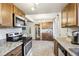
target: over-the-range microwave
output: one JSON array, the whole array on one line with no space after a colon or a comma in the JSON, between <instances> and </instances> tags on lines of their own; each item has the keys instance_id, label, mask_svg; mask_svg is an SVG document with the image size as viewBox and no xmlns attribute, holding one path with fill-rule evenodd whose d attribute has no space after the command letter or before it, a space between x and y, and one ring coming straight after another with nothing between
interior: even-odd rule
<instances>
[{"instance_id":1,"label":"over-the-range microwave","mask_svg":"<svg viewBox=\"0 0 79 59\"><path fill-rule=\"evenodd\" d=\"M22 17L17 15L13 14L13 27L25 27L26 24L25 20L26 19Z\"/></svg>"}]
</instances>

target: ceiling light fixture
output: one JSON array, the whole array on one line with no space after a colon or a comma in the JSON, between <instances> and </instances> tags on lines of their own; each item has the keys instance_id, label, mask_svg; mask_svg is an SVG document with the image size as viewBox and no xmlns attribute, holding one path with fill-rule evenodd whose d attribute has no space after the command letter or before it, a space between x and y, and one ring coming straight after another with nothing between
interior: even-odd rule
<instances>
[{"instance_id":1,"label":"ceiling light fixture","mask_svg":"<svg viewBox=\"0 0 79 59\"><path fill-rule=\"evenodd\" d=\"M35 9L34 7L31 8L33 12Z\"/></svg>"},{"instance_id":2,"label":"ceiling light fixture","mask_svg":"<svg viewBox=\"0 0 79 59\"><path fill-rule=\"evenodd\" d=\"M37 7L37 5L40 3L34 3L32 8L31 8L33 12Z\"/></svg>"}]
</instances>

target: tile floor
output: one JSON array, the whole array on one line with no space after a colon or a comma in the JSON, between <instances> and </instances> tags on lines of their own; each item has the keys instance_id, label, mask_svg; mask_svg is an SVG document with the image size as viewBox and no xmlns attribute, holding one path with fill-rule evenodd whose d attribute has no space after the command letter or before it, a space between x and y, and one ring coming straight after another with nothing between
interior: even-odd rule
<instances>
[{"instance_id":1,"label":"tile floor","mask_svg":"<svg viewBox=\"0 0 79 59\"><path fill-rule=\"evenodd\" d=\"M53 41L43 41L37 40L33 40L32 43L32 56L54 56L53 49L54 47L53 44L54 46Z\"/></svg>"}]
</instances>

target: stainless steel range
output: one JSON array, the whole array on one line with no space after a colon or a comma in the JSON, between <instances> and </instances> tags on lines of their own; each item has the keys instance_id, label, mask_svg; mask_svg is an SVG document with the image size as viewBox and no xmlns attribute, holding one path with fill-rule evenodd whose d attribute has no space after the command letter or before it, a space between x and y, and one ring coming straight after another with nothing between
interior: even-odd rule
<instances>
[{"instance_id":1,"label":"stainless steel range","mask_svg":"<svg viewBox=\"0 0 79 59\"><path fill-rule=\"evenodd\" d=\"M32 46L32 37L25 37L21 38L23 39L22 51L23 51L22 55L24 56L28 56L30 54Z\"/></svg>"},{"instance_id":2,"label":"stainless steel range","mask_svg":"<svg viewBox=\"0 0 79 59\"><path fill-rule=\"evenodd\" d=\"M29 55L30 52L32 47L32 37L24 37L22 33L7 33L6 35L7 41L12 42L16 42L20 40L23 42L22 47L22 55L25 56Z\"/></svg>"},{"instance_id":3,"label":"stainless steel range","mask_svg":"<svg viewBox=\"0 0 79 59\"><path fill-rule=\"evenodd\" d=\"M21 40L23 35L23 34L18 32L16 33L7 33L6 35L7 41L10 41L15 42Z\"/></svg>"}]
</instances>

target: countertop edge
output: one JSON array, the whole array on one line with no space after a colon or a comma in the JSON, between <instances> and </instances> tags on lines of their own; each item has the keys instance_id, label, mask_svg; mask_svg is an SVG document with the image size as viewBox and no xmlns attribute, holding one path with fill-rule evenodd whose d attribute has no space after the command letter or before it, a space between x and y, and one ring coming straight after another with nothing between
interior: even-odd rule
<instances>
[{"instance_id":1,"label":"countertop edge","mask_svg":"<svg viewBox=\"0 0 79 59\"><path fill-rule=\"evenodd\" d=\"M69 54L73 56L77 56L77 55L69 50L69 47L68 48L66 47L59 41L61 39L55 38L56 41L66 50ZM70 46L71 49L72 47L73 46ZM67 41L66 38L65 41ZM68 40L68 42L69 42L69 41ZM70 43L71 45L71 42ZM73 45L73 44L72 43L72 45ZM74 48L75 47L73 47L73 48Z\"/></svg>"},{"instance_id":2,"label":"countertop edge","mask_svg":"<svg viewBox=\"0 0 79 59\"><path fill-rule=\"evenodd\" d=\"M19 44L17 45L16 46L12 48L12 46L10 49L3 53L3 51L0 55L1 56L5 56L5 55L13 50L24 43L20 42L16 42ZM15 42L14 44L16 44ZM13 42L12 41L12 43L13 43Z\"/></svg>"}]
</instances>

